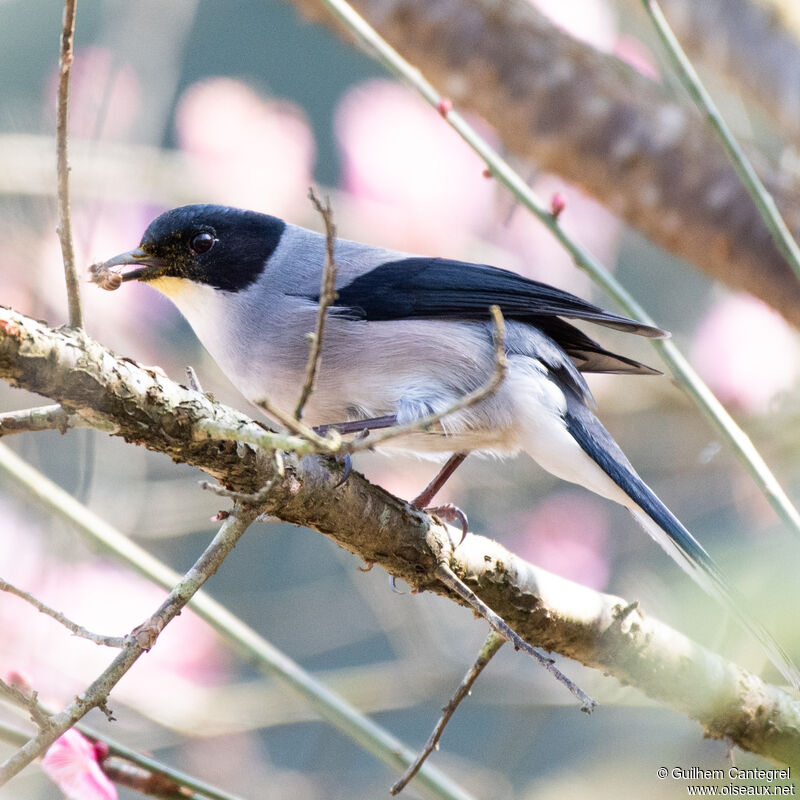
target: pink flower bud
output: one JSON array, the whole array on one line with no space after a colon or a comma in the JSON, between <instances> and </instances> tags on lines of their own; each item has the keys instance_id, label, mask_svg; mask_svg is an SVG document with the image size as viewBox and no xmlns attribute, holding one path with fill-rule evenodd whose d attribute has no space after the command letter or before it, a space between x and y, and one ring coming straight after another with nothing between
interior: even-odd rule
<instances>
[{"instance_id":1,"label":"pink flower bud","mask_svg":"<svg viewBox=\"0 0 800 800\"><path fill-rule=\"evenodd\" d=\"M437 111L442 117L446 118L447 116L453 108L453 103L449 98L445 97L441 97L437 105Z\"/></svg>"},{"instance_id":2,"label":"pink flower bud","mask_svg":"<svg viewBox=\"0 0 800 800\"><path fill-rule=\"evenodd\" d=\"M556 192L552 195L550 208L552 216L557 220L563 211L566 205L566 200L564 196L561 192Z\"/></svg>"}]
</instances>

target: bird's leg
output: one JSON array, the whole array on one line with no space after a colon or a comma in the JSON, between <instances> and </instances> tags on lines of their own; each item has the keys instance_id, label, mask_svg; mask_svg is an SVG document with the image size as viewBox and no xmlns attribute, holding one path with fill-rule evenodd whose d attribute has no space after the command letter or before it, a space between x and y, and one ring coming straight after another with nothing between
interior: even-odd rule
<instances>
[{"instance_id":1,"label":"bird's leg","mask_svg":"<svg viewBox=\"0 0 800 800\"><path fill-rule=\"evenodd\" d=\"M468 520L466 514L459 508L452 504L447 504L433 507L429 505L433 499L453 473L467 457L467 453L454 453L421 493L410 502L414 505L426 511L437 515L447 522L459 522L462 529L461 544L468 531Z\"/></svg>"},{"instance_id":2,"label":"bird's leg","mask_svg":"<svg viewBox=\"0 0 800 800\"><path fill-rule=\"evenodd\" d=\"M467 454L463 453L453 454L421 493L410 502L416 506L422 508L427 508L435 496L441 489L454 472L466 458Z\"/></svg>"}]
</instances>

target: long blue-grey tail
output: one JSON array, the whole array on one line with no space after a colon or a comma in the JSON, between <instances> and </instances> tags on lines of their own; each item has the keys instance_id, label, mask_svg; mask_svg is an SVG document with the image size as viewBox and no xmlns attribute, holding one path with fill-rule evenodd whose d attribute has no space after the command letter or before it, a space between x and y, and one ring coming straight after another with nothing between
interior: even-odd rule
<instances>
[{"instance_id":1,"label":"long blue-grey tail","mask_svg":"<svg viewBox=\"0 0 800 800\"><path fill-rule=\"evenodd\" d=\"M588 408L576 398L572 398L565 419L568 430L581 447L635 504L628 509L651 537L697 582L700 587L732 613L742 626L758 640L769 659L795 689L800 691L800 671L781 647L763 626L744 610L744 603L726 580L718 567L706 551L638 475L611 436Z\"/></svg>"}]
</instances>

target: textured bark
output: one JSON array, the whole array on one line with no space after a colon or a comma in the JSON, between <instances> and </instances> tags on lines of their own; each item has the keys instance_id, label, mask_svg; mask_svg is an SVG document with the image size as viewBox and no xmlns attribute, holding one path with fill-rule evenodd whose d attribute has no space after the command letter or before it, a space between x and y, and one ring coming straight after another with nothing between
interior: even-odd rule
<instances>
[{"instance_id":1,"label":"textured bark","mask_svg":"<svg viewBox=\"0 0 800 800\"><path fill-rule=\"evenodd\" d=\"M773 306L796 326L800 325L800 283L773 243L770 234L713 135L694 108L681 105L656 84L619 61L569 37L523 0L355 0L351 4L398 50L459 107L479 113L496 128L506 149L584 188L654 242L733 288L746 290ZM784 183L771 167L763 167L761 177L774 194L792 232L800 233L800 188ZM311 19L335 25L317 0L292 0Z\"/></svg>"},{"instance_id":2,"label":"textured bark","mask_svg":"<svg viewBox=\"0 0 800 800\"><path fill-rule=\"evenodd\" d=\"M299 459L287 453L285 476L275 482L262 510L284 520L314 528L368 562L375 562L419 590L430 590L457 600L433 575L441 559L524 638L535 646L561 653L609 674L699 721L708 736L728 738L740 746L788 764L800 765L800 702L704 648L617 597L599 593L538 569L487 538L471 534L454 552L447 531L438 522L372 484L355 471L338 487L342 467L315 455ZM51 398L96 427L202 469L234 489L251 493L274 477L272 458L239 442L211 440L200 429L208 419L237 428L258 425L244 415L113 354L78 331L51 329L41 323L0 307L0 379Z\"/></svg>"}]
</instances>

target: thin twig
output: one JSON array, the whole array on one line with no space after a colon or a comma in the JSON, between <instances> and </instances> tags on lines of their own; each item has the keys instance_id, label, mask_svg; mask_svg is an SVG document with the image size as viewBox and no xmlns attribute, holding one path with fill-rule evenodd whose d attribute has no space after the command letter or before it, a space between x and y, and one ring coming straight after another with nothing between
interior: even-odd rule
<instances>
[{"instance_id":1,"label":"thin twig","mask_svg":"<svg viewBox=\"0 0 800 800\"><path fill-rule=\"evenodd\" d=\"M237 441L256 446L270 452L283 451L293 452L301 456L318 453L337 454L339 447L332 438L311 441L301 434L291 435L270 431L255 422L246 425L225 423L214 419L205 418L198 421L194 428L195 440L216 439ZM269 413L273 413L271 404L267 401L261 401L256 403ZM285 414L286 418L297 424L291 415ZM276 417L284 412L275 409Z\"/></svg>"},{"instance_id":2,"label":"thin twig","mask_svg":"<svg viewBox=\"0 0 800 800\"><path fill-rule=\"evenodd\" d=\"M335 286L337 268L334 258L334 252L336 237L336 229L333 219L333 213L329 197L323 204L311 186L307 195L323 219L326 236L326 253L320 288L319 305L314 333L310 333L310 349L303 387L294 414L297 420L301 419L303 409L313 391L320 364L324 330L328 309L335 301L337 297Z\"/></svg>"},{"instance_id":3,"label":"thin twig","mask_svg":"<svg viewBox=\"0 0 800 800\"><path fill-rule=\"evenodd\" d=\"M103 706L113 688L144 652L152 648L164 627L181 612L191 598L217 569L256 516L255 511L241 508L227 518L212 541L201 556L173 589L155 613L133 631L122 650L112 663L92 684L61 712L50 716L49 723L5 761L0 767L0 787L36 758L42 755L55 740L93 708Z\"/></svg>"},{"instance_id":4,"label":"thin twig","mask_svg":"<svg viewBox=\"0 0 800 800\"><path fill-rule=\"evenodd\" d=\"M656 0L643 0L644 7L683 86L717 135L741 182L749 194L777 245L798 278L800 278L800 248L791 233L774 201L739 144L679 43Z\"/></svg>"},{"instance_id":5,"label":"thin twig","mask_svg":"<svg viewBox=\"0 0 800 800\"><path fill-rule=\"evenodd\" d=\"M57 200L59 220L58 231L64 265L69 311L69 325L74 328L83 328L83 322L80 295L80 286L76 268L72 232L69 187L68 138L69 88L71 67L73 59L73 47L75 24L76 0L65 0L60 50L56 140L57 140Z\"/></svg>"},{"instance_id":6,"label":"thin twig","mask_svg":"<svg viewBox=\"0 0 800 800\"><path fill-rule=\"evenodd\" d=\"M570 255L577 266L584 271L615 300L631 316L649 325L656 325L655 321L634 298L592 254L566 233L551 210L483 137L457 111L453 110L442 116L487 165L488 172L511 192L551 233ZM651 343L666 361L678 383L700 409L741 460L762 492L784 522L796 535L800 535L800 515L751 441L709 389L676 346L669 341L650 339ZM414 89L435 109L441 105L442 96L424 76L383 39L345 0L321 0L324 4L356 39L390 71Z\"/></svg>"},{"instance_id":7,"label":"thin twig","mask_svg":"<svg viewBox=\"0 0 800 800\"><path fill-rule=\"evenodd\" d=\"M505 322L499 306L494 305L489 308L494 325L493 335L494 353L494 366L492 374L484 384L456 401L446 409L436 412L404 425L392 426L378 433L360 439L341 443L341 451L351 453L372 449L393 438L428 429L448 416L472 406L480 402L496 392L499 388L507 373L508 364L505 349Z\"/></svg>"},{"instance_id":8,"label":"thin twig","mask_svg":"<svg viewBox=\"0 0 800 800\"><path fill-rule=\"evenodd\" d=\"M480 674L495 654L506 641L504 637L494 631L490 630L485 641L480 650L477 658L462 680L450 701L443 707L441 716L425 745L415 760L395 783L390 787L390 794L395 795L399 794L416 774L433 750L438 749L438 744L446 726L460 703L471 691L472 687Z\"/></svg>"},{"instance_id":9,"label":"thin twig","mask_svg":"<svg viewBox=\"0 0 800 800\"><path fill-rule=\"evenodd\" d=\"M125 637L104 636L90 631L67 618L64 614L44 604L31 594L11 584L0 578L0 591L14 595L36 608L39 612L51 617L78 637L87 639L99 645L117 648L123 647L125 643Z\"/></svg>"},{"instance_id":10,"label":"thin twig","mask_svg":"<svg viewBox=\"0 0 800 800\"><path fill-rule=\"evenodd\" d=\"M0 679L0 692L13 703L29 712L31 719L40 731L47 729L51 723L51 713L38 699L38 693L28 687L15 686Z\"/></svg>"},{"instance_id":11,"label":"thin twig","mask_svg":"<svg viewBox=\"0 0 800 800\"><path fill-rule=\"evenodd\" d=\"M340 434L333 428L327 430L324 436L319 435L314 429L303 423L297 418L276 406L266 397L255 401L256 405L283 425L291 434L301 437L312 445L311 452L335 454L339 451L342 443Z\"/></svg>"},{"instance_id":12,"label":"thin twig","mask_svg":"<svg viewBox=\"0 0 800 800\"><path fill-rule=\"evenodd\" d=\"M270 491L274 485L274 481L270 481L255 493L246 493L228 489L220 485L202 479L199 484L203 490L209 491L221 497L232 499L244 505L253 506L259 506L267 500Z\"/></svg>"},{"instance_id":13,"label":"thin twig","mask_svg":"<svg viewBox=\"0 0 800 800\"><path fill-rule=\"evenodd\" d=\"M64 434L68 428L85 427L92 427L78 415L69 413L59 404L43 406L0 414L0 437L23 432L35 432L47 430L58 430Z\"/></svg>"},{"instance_id":14,"label":"thin twig","mask_svg":"<svg viewBox=\"0 0 800 800\"><path fill-rule=\"evenodd\" d=\"M512 643L516 650L522 650L529 654L542 666L546 669L574 695L581 703L581 710L591 714L597 703L591 698L555 666L553 660L544 655L522 638L497 614L487 605L470 589L455 574L445 563L440 562L436 569L435 573L439 580L463 599L482 617L486 620L492 629L505 639Z\"/></svg>"}]
</instances>

